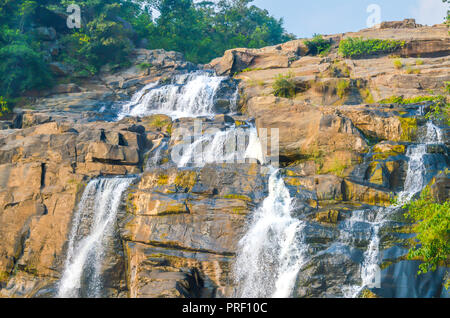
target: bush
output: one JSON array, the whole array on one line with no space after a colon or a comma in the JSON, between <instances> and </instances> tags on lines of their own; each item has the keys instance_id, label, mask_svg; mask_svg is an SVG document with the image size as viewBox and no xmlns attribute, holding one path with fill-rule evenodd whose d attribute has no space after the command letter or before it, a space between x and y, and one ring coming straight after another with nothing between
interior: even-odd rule
<instances>
[{"instance_id":1,"label":"bush","mask_svg":"<svg viewBox=\"0 0 450 318\"><path fill-rule=\"evenodd\" d=\"M400 48L404 46L405 42L399 41L389 40L373 39L369 39L365 40L361 37L362 38L349 38L343 39L340 43L339 48L339 52L342 56L350 58L357 58L365 56L369 56L374 54L389 53L393 52Z\"/></svg>"},{"instance_id":2,"label":"bush","mask_svg":"<svg viewBox=\"0 0 450 318\"><path fill-rule=\"evenodd\" d=\"M382 104L400 104L404 105L413 104L429 101L433 101L436 102L443 101L441 100L445 98L442 96L418 96L410 98L404 98L401 96L396 96L394 95L387 99L380 100L379 103Z\"/></svg>"},{"instance_id":3,"label":"bush","mask_svg":"<svg viewBox=\"0 0 450 318\"><path fill-rule=\"evenodd\" d=\"M401 69L403 66L403 64L401 60L399 59L395 59L393 62L395 68L397 69Z\"/></svg>"},{"instance_id":4,"label":"bush","mask_svg":"<svg viewBox=\"0 0 450 318\"><path fill-rule=\"evenodd\" d=\"M422 274L430 271L435 271L440 264L448 265L448 256L450 253L450 202L447 201L442 204L437 203L433 198L428 186L422 193L419 199L405 206L409 211L404 215L416 223L413 228L417 234L416 241L416 246L410 250L408 255L409 259L420 259L424 262L419 266L419 270L418 274Z\"/></svg>"},{"instance_id":5,"label":"bush","mask_svg":"<svg viewBox=\"0 0 450 318\"><path fill-rule=\"evenodd\" d=\"M19 95L25 91L30 89L41 88L48 86L52 82L52 78L46 65L43 60L41 55L24 43L12 44L0 48L0 72L3 76L0 77L0 90L6 98Z\"/></svg>"},{"instance_id":6,"label":"bush","mask_svg":"<svg viewBox=\"0 0 450 318\"><path fill-rule=\"evenodd\" d=\"M323 39L322 35L315 34L312 40L308 40L304 42L307 47L308 47L309 51L310 54L315 55L326 55L330 50L331 46L331 42L324 39Z\"/></svg>"},{"instance_id":7,"label":"bush","mask_svg":"<svg viewBox=\"0 0 450 318\"><path fill-rule=\"evenodd\" d=\"M450 82L445 82L444 85L444 89L445 93L450 95Z\"/></svg>"},{"instance_id":8,"label":"bush","mask_svg":"<svg viewBox=\"0 0 450 318\"><path fill-rule=\"evenodd\" d=\"M434 105L431 106L430 112L427 113L426 118L428 119L432 119L444 122L446 125L450 126L450 103L448 103L446 98L443 96L436 96Z\"/></svg>"},{"instance_id":9,"label":"bush","mask_svg":"<svg viewBox=\"0 0 450 318\"><path fill-rule=\"evenodd\" d=\"M2 95L1 97L0 95L0 116L6 115L5 114L10 112L10 109L7 102Z\"/></svg>"},{"instance_id":10,"label":"bush","mask_svg":"<svg viewBox=\"0 0 450 318\"><path fill-rule=\"evenodd\" d=\"M286 75L284 75L280 74L276 76L275 81L273 84L273 94L278 97L291 98L295 96L297 91L296 86L293 80L292 81L293 76L291 72L290 74Z\"/></svg>"}]
</instances>

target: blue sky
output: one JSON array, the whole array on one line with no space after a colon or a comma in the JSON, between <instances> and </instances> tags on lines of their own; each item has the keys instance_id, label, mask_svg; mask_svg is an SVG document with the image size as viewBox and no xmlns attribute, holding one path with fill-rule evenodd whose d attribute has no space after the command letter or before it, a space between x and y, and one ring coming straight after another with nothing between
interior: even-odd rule
<instances>
[{"instance_id":1,"label":"blue sky","mask_svg":"<svg viewBox=\"0 0 450 318\"><path fill-rule=\"evenodd\" d=\"M431 25L443 22L449 5L442 2L442 0L256 0L252 3L261 8L267 9L272 15L278 18L284 18L285 26L288 32L292 33L300 37L311 37L314 33L325 34L333 34L359 30L367 27L367 20L370 14L367 11L367 7L371 4L380 5L381 21L387 21L402 20L406 18L415 18L417 23Z\"/></svg>"}]
</instances>

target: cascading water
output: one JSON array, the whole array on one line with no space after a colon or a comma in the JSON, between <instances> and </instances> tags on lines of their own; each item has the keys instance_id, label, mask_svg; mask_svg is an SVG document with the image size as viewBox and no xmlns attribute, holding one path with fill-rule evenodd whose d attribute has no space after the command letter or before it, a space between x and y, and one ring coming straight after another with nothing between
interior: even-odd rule
<instances>
[{"instance_id":1,"label":"cascading water","mask_svg":"<svg viewBox=\"0 0 450 318\"><path fill-rule=\"evenodd\" d=\"M175 76L173 80L168 84L158 82L147 85L133 96L131 101L123 106L121 111L118 116L119 120L126 116L141 117L157 114L164 114L174 118L208 116L214 116L214 103L218 92L223 82L228 77L219 77L214 75L214 73L205 71L199 71Z\"/></svg>"},{"instance_id":2,"label":"cascading water","mask_svg":"<svg viewBox=\"0 0 450 318\"><path fill-rule=\"evenodd\" d=\"M66 263L62 278L58 286L57 297L102 297L102 261L107 250L107 245L111 238L122 194L129 186L135 178L116 178L104 178L92 180L87 186L75 214L69 240ZM123 106L121 113L117 115L119 120L126 116L134 116L141 117L154 114L165 114L170 116L174 119L184 117L214 116L214 104L221 86L226 77L218 77L210 72L201 71L177 76L168 84L153 83L146 86L134 95L131 101ZM242 157L242 153L237 152L223 153L223 151L232 140L237 138L237 127L230 127L230 129L202 136L200 141L204 147L202 154L202 164L224 162ZM248 146L242 150L244 159L254 158L262 162L264 160L255 127L245 129L249 139ZM168 149L169 141L166 137L161 143L149 152L149 158L146 165L147 169L160 164L162 153ZM191 144L178 165L182 168L197 155L195 144ZM237 93L236 88L231 98L231 106L236 105Z\"/></svg>"},{"instance_id":3,"label":"cascading water","mask_svg":"<svg viewBox=\"0 0 450 318\"><path fill-rule=\"evenodd\" d=\"M262 204L254 213L247 232L240 241L234 270L236 281L238 285L237 291L239 297L251 298L266 297L272 297L283 298L291 296L296 276L304 261L304 244L301 236L304 223L291 215L292 207L292 199L278 170L274 170L269 177L269 194Z\"/></svg>"},{"instance_id":4,"label":"cascading water","mask_svg":"<svg viewBox=\"0 0 450 318\"><path fill-rule=\"evenodd\" d=\"M425 157L427 153L427 145L441 143L442 141L442 131L430 121L426 127L427 129L426 134L420 144L412 145L408 148L406 155L409 159L407 172L403 191L398 195L397 204L386 208L379 208L374 221L369 223L371 227L371 237L369 245L364 255L364 260L361 267L361 275L362 285L358 287L354 286L350 288L352 297L356 297L366 287L376 285L380 283L380 274L379 270L380 256L380 231L389 220L389 216L411 200L415 196L423 190L429 181L429 177L427 174L427 168L425 164ZM354 211L355 217L359 218Z\"/></svg>"},{"instance_id":5,"label":"cascading water","mask_svg":"<svg viewBox=\"0 0 450 318\"><path fill-rule=\"evenodd\" d=\"M101 275L102 261L104 257L108 243L111 238L123 192L129 187L134 178L127 178L117 177L115 178L101 178L90 181L85 190L74 216L72 227L70 234L68 249L64 272L59 285L57 296L65 298L86 297L102 297L102 280Z\"/></svg>"}]
</instances>

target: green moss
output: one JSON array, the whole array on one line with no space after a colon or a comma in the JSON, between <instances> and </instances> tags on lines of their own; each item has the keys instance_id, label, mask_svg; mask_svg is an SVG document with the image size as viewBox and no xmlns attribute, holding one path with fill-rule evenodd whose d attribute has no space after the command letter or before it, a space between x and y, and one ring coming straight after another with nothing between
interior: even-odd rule
<instances>
[{"instance_id":1,"label":"green moss","mask_svg":"<svg viewBox=\"0 0 450 318\"><path fill-rule=\"evenodd\" d=\"M0 282L5 282L7 281L10 274L8 272L4 271L0 271Z\"/></svg>"},{"instance_id":2,"label":"green moss","mask_svg":"<svg viewBox=\"0 0 450 318\"><path fill-rule=\"evenodd\" d=\"M416 139L418 127L417 120L416 118L410 118L406 117L406 118L402 117L398 117L400 121L401 125L402 132L401 135L401 140L411 142Z\"/></svg>"},{"instance_id":3,"label":"green moss","mask_svg":"<svg viewBox=\"0 0 450 318\"><path fill-rule=\"evenodd\" d=\"M348 80L339 80L336 86L337 95L342 99L348 92L350 85L350 81Z\"/></svg>"},{"instance_id":4,"label":"green moss","mask_svg":"<svg viewBox=\"0 0 450 318\"><path fill-rule=\"evenodd\" d=\"M245 195L232 194L228 194L228 195L223 196L223 198L228 199L236 199L246 201L251 201L253 200L249 197Z\"/></svg>"},{"instance_id":5,"label":"green moss","mask_svg":"<svg viewBox=\"0 0 450 318\"><path fill-rule=\"evenodd\" d=\"M125 209L126 207L126 212L130 214L136 214L137 208L137 207L134 202L134 192L129 192L127 196L126 204Z\"/></svg>"},{"instance_id":6,"label":"green moss","mask_svg":"<svg viewBox=\"0 0 450 318\"><path fill-rule=\"evenodd\" d=\"M372 160L384 160L392 156L395 156L403 154L406 152L406 147L403 145L393 145L388 151L384 151L376 146L373 148L373 152L376 153L372 156Z\"/></svg>"},{"instance_id":7,"label":"green moss","mask_svg":"<svg viewBox=\"0 0 450 318\"><path fill-rule=\"evenodd\" d=\"M378 101L378 103L383 104L400 104L404 105L413 104L429 101L437 102L441 101L443 97L441 96L418 96L410 98L404 98L401 96L396 96L394 95L387 99L385 99Z\"/></svg>"},{"instance_id":8,"label":"green moss","mask_svg":"<svg viewBox=\"0 0 450 318\"><path fill-rule=\"evenodd\" d=\"M196 184L197 178L197 173L193 171L185 171L178 173L175 179L174 183L177 187L184 188L191 190L194 186Z\"/></svg>"},{"instance_id":9,"label":"green moss","mask_svg":"<svg viewBox=\"0 0 450 318\"><path fill-rule=\"evenodd\" d=\"M168 183L168 179L169 179L167 175L161 175L163 174L159 175L158 174L157 181L157 185L160 186L167 185Z\"/></svg>"},{"instance_id":10,"label":"green moss","mask_svg":"<svg viewBox=\"0 0 450 318\"><path fill-rule=\"evenodd\" d=\"M140 69L142 71L146 70L152 67L153 65L150 63L145 62L141 63L137 65L138 69Z\"/></svg>"},{"instance_id":11,"label":"green moss","mask_svg":"<svg viewBox=\"0 0 450 318\"><path fill-rule=\"evenodd\" d=\"M255 71L263 70L263 68L247 68L245 69L244 69L240 72L236 74L242 73L245 73Z\"/></svg>"},{"instance_id":12,"label":"green moss","mask_svg":"<svg viewBox=\"0 0 450 318\"><path fill-rule=\"evenodd\" d=\"M330 173L340 177L344 177L344 171L350 166L348 162L344 162L344 161L337 158L335 159L334 159L330 167L330 168L325 171L322 171L322 173Z\"/></svg>"},{"instance_id":13,"label":"green moss","mask_svg":"<svg viewBox=\"0 0 450 318\"><path fill-rule=\"evenodd\" d=\"M360 89L360 93L363 99L364 103L371 104L375 103L374 97L373 96L369 88L365 88L367 89Z\"/></svg>"},{"instance_id":14,"label":"green moss","mask_svg":"<svg viewBox=\"0 0 450 318\"><path fill-rule=\"evenodd\" d=\"M236 207L232 208L232 213L238 215L246 215L248 214L248 210L244 207Z\"/></svg>"}]
</instances>

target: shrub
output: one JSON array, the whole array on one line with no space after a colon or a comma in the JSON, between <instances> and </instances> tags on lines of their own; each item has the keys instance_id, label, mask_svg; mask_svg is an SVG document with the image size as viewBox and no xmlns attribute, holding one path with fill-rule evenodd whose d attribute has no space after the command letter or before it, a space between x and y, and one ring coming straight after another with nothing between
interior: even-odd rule
<instances>
[{"instance_id":1,"label":"shrub","mask_svg":"<svg viewBox=\"0 0 450 318\"><path fill-rule=\"evenodd\" d=\"M143 62L137 65L138 69L141 69L139 70L144 71L152 67L152 64L151 63Z\"/></svg>"},{"instance_id":2,"label":"shrub","mask_svg":"<svg viewBox=\"0 0 450 318\"><path fill-rule=\"evenodd\" d=\"M292 78L293 78L293 74L289 73L288 75L284 75L280 74L276 76L275 81L273 84L273 94L278 97L291 98L295 96L297 91L296 86Z\"/></svg>"},{"instance_id":3,"label":"shrub","mask_svg":"<svg viewBox=\"0 0 450 318\"><path fill-rule=\"evenodd\" d=\"M405 43L401 41L388 40L374 39L369 39L365 40L361 37L359 38L349 38L343 39L340 43L339 48L339 52L342 56L352 58L357 58L374 54L389 53L393 52L400 48L404 46Z\"/></svg>"},{"instance_id":4,"label":"shrub","mask_svg":"<svg viewBox=\"0 0 450 318\"><path fill-rule=\"evenodd\" d=\"M408 74L412 74L414 71L414 70L409 64L406 69L406 73Z\"/></svg>"},{"instance_id":5,"label":"shrub","mask_svg":"<svg viewBox=\"0 0 450 318\"><path fill-rule=\"evenodd\" d=\"M428 101L432 101L436 102L443 101L441 100L445 98L442 96L418 96L410 98L404 98L401 96L396 96L394 95L387 99L380 100L379 103L382 104L403 104L401 105L414 104Z\"/></svg>"},{"instance_id":6,"label":"shrub","mask_svg":"<svg viewBox=\"0 0 450 318\"><path fill-rule=\"evenodd\" d=\"M304 42L307 47L308 47L309 51L310 54L315 55L326 55L330 50L331 46L331 42L324 39L323 39L322 35L315 34L312 40L308 40Z\"/></svg>"},{"instance_id":7,"label":"shrub","mask_svg":"<svg viewBox=\"0 0 450 318\"><path fill-rule=\"evenodd\" d=\"M0 116L4 116L3 115L10 112L10 110L7 102L2 95L1 97L0 95Z\"/></svg>"},{"instance_id":8,"label":"shrub","mask_svg":"<svg viewBox=\"0 0 450 318\"><path fill-rule=\"evenodd\" d=\"M445 93L450 95L450 82L445 82L444 85L444 89Z\"/></svg>"},{"instance_id":9,"label":"shrub","mask_svg":"<svg viewBox=\"0 0 450 318\"><path fill-rule=\"evenodd\" d=\"M19 44L11 44L0 48L0 74L3 74L0 78L0 90L5 97L17 96L29 89L40 88L47 86L51 83L52 79L47 67L43 60L41 55L24 43Z\"/></svg>"},{"instance_id":10,"label":"shrub","mask_svg":"<svg viewBox=\"0 0 450 318\"><path fill-rule=\"evenodd\" d=\"M396 58L393 62L395 68L397 69L401 69L403 66L403 64L401 60L397 58L397 60Z\"/></svg>"},{"instance_id":11,"label":"shrub","mask_svg":"<svg viewBox=\"0 0 450 318\"><path fill-rule=\"evenodd\" d=\"M437 203L431 194L428 186L422 193L419 199L410 203L405 206L408 210L405 216L415 222L413 229L417 233L416 242L416 246L409 250L408 259L420 259L424 262L419 266L419 270L418 274L422 274L430 271L435 271L440 264L448 265L448 256L450 253L450 202L447 201L441 204ZM445 286L448 287L448 279Z\"/></svg>"},{"instance_id":12,"label":"shrub","mask_svg":"<svg viewBox=\"0 0 450 318\"><path fill-rule=\"evenodd\" d=\"M435 100L435 104L431 106L430 111L427 113L426 118L428 119L432 119L440 121L443 121L445 124L450 126L450 103L448 103L446 98L443 96L437 96Z\"/></svg>"},{"instance_id":13,"label":"shrub","mask_svg":"<svg viewBox=\"0 0 450 318\"><path fill-rule=\"evenodd\" d=\"M423 65L424 63L425 62L421 59L417 59L416 61L416 65Z\"/></svg>"}]
</instances>

